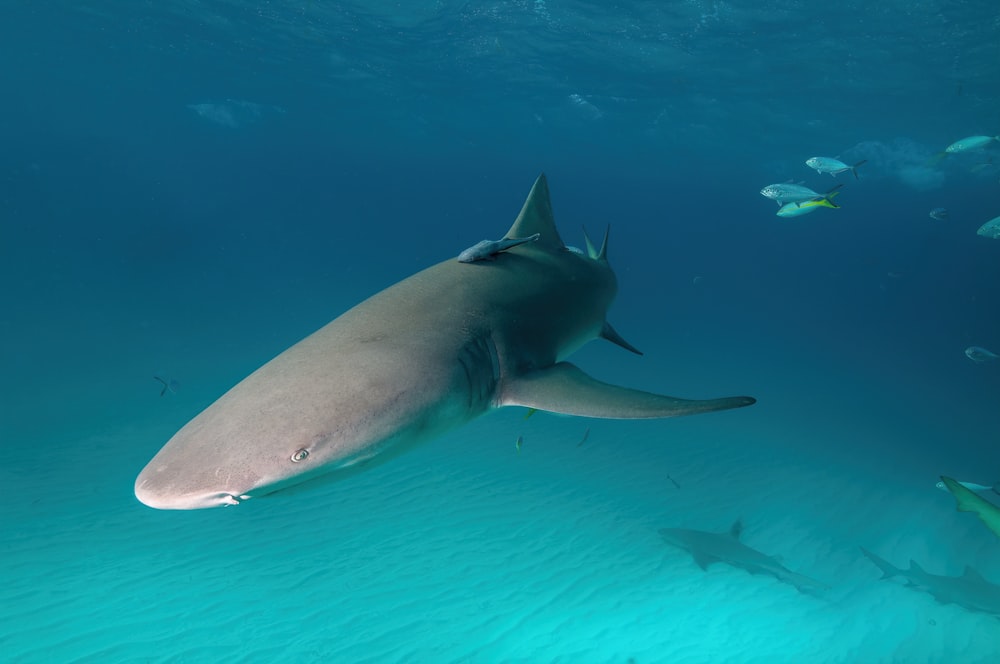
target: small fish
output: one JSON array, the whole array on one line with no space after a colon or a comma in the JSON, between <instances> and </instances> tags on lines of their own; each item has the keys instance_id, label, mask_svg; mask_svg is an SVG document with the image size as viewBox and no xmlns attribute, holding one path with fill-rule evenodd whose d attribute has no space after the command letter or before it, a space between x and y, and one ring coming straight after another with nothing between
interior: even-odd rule
<instances>
[{"instance_id":1,"label":"small fish","mask_svg":"<svg viewBox=\"0 0 1000 664\"><path fill-rule=\"evenodd\" d=\"M589 426L585 431L582 438L578 443L577 446L578 447L582 446L587 440L589 436L590 430Z\"/></svg>"},{"instance_id":2,"label":"small fish","mask_svg":"<svg viewBox=\"0 0 1000 664\"><path fill-rule=\"evenodd\" d=\"M944 221L949 218L949 214L948 210L942 207L938 207L931 210L929 216L934 219L940 221Z\"/></svg>"},{"instance_id":3,"label":"small fish","mask_svg":"<svg viewBox=\"0 0 1000 664\"><path fill-rule=\"evenodd\" d=\"M483 240L461 252L458 257L458 262L471 263L484 260L494 260L498 254L511 248L522 244L535 241L540 237L540 233L536 233L526 238L504 238L500 240Z\"/></svg>"},{"instance_id":4,"label":"small fish","mask_svg":"<svg viewBox=\"0 0 1000 664\"><path fill-rule=\"evenodd\" d=\"M965 152L983 148L995 141L1000 141L1000 136L971 136L956 141L947 147L944 152L948 154L952 154Z\"/></svg>"},{"instance_id":5,"label":"small fish","mask_svg":"<svg viewBox=\"0 0 1000 664\"><path fill-rule=\"evenodd\" d=\"M760 194L767 198L775 201L779 206L787 202L797 202L811 200L818 198L822 198L822 195L804 186L798 184L785 183L781 184L771 184L766 186L760 190Z\"/></svg>"},{"instance_id":6,"label":"small fish","mask_svg":"<svg viewBox=\"0 0 1000 664\"><path fill-rule=\"evenodd\" d=\"M153 378L163 385L160 394L162 398L168 391L175 395L180 386L179 382L173 379L166 379L154 374Z\"/></svg>"},{"instance_id":7,"label":"small fish","mask_svg":"<svg viewBox=\"0 0 1000 664\"><path fill-rule=\"evenodd\" d=\"M838 185L829 190L825 194L821 194L801 185L793 184L772 184L762 189L760 193L766 197L776 201L779 206L789 202L794 203L800 203L808 201L813 201L832 198L831 194L843 185Z\"/></svg>"},{"instance_id":8,"label":"small fish","mask_svg":"<svg viewBox=\"0 0 1000 664\"><path fill-rule=\"evenodd\" d=\"M1000 359L1000 356L984 348L976 346L969 346L964 352L969 359L977 363L983 363L993 361Z\"/></svg>"},{"instance_id":9,"label":"small fish","mask_svg":"<svg viewBox=\"0 0 1000 664\"><path fill-rule=\"evenodd\" d=\"M517 453L520 453L522 447L523 441L523 435L519 435L517 439L516 438L515 446Z\"/></svg>"},{"instance_id":10,"label":"small fish","mask_svg":"<svg viewBox=\"0 0 1000 664\"><path fill-rule=\"evenodd\" d=\"M971 482L961 481L956 481L956 483L972 491L976 491L980 492L991 491L1000 494L1000 483L991 486L987 486ZM936 483L935 487L943 491L950 491L943 480Z\"/></svg>"},{"instance_id":11,"label":"small fish","mask_svg":"<svg viewBox=\"0 0 1000 664\"><path fill-rule=\"evenodd\" d=\"M852 165L849 165L835 158L823 157L811 157L805 162L808 167L815 169L819 174L828 173L832 176L848 171L852 172L856 179L859 179L856 168L867 162L867 160L862 160Z\"/></svg>"},{"instance_id":12,"label":"small fish","mask_svg":"<svg viewBox=\"0 0 1000 664\"><path fill-rule=\"evenodd\" d=\"M977 234L984 237L992 239L1000 239L1000 217L997 217L985 223L977 230Z\"/></svg>"},{"instance_id":13,"label":"small fish","mask_svg":"<svg viewBox=\"0 0 1000 664\"><path fill-rule=\"evenodd\" d=\"M667 477L674 485L677 489L681 489L681 486L673 479L671 475L668 474Z\"/></svg>"},{"instance_id":14,"label":"small fish","mask_svg":"<svg viewBox=\"0 0 1000 664\"><path fill-rule=\"evenodd\" d=\"M840 207L831 200L840 193L836 191L831 191L824 197L817 200L813 200L801 202L789 202L780 207L776 215L783 218L788 218L795 217L810 213L821 207L826 207L836 209Z\"/></svg>"},{"instance_id":15,"label":"small fish","mask_svg":"<svg viewBox=\"0 0 1000 664\"><path fill-rule=\"evenodd\" d=\"M537 408L529 408L523 418L525 420L529 419L529 418L537 412Z\"/></svg>"}]
</instances>

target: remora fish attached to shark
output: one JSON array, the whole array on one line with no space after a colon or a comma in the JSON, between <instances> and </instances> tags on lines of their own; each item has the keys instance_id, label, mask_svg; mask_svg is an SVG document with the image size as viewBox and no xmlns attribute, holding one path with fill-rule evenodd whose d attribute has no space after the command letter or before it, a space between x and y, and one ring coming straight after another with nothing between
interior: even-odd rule
<instances>
[{"instance_id":1,"label":"remora fish attached to shark","mask_svg":"<svg viewBox=\"0 0 1000 664\"><path fill-rule=\"evenodd\" d=\"M953 603L968 609L1000 616L1000 586L987 581L980 573L966 565L963 575L956 577L932 574L922 569L915 561L911 560L909 569L900 569L861 546L862 553L874 563L883 573L882 579L888 579L897 576L907 579L907 586L925 590L941 603Z\"/></svg>"},{"instance_id":2,"label":"remora fish attached to shark","mask_svg":"<svg viewBox=\"0 0 1000 664\"><path fill-rule=\"evenodd\" d=\"M742 543L740 539L743 527L739 519L731 527L729 531L720 533L689 529L673 528L660 529L659 532L665 541L690 553L698 566L705 571L712 563L721 562L745 570L753 574L767 574L792 585L802 592L810 592L828 588L825 584L790 570L781 564L775 557L765 554Z\"/></svg>"},{"instance_id":3,"label":"remora fish attached to shark","mask_svg":"<svg viewBox=\"0 0 1000 664\"><path fill-rule=\"evenodd\" d=\"M493 260L497 254L519 245L537 240L541 234L537 233L527 238L505 238L493 241L489 240L484 240L462 251L458 257L459 262L470 263L485 260Z\"/></svg>"},{"instance_id":4,"label":"remora fish attached to shark","mask_svg":"<svg viewBox=\"0 0 1000 664\"><path fill-rule=\"evenodd\" d=\"M356 467L376 457L383 459L462 424L496 407L520 406L570 415L625 419L670 417L742 407L756 402L750 396L691 401L600 383L563 359L587 342L600 336L637 353L605 320L618 286L607 260L607 238L598 252L588 241L588 256L567 249L554 224L545 175L537 179L506 238L538 238L507 249L490 261L465 264L451 258L420 272L367 299L259 368L178 431L141 471L135 483L135 496L148 506L164 509L194 509L236 504L335 471Z\"/></svg>"}]
</instances>

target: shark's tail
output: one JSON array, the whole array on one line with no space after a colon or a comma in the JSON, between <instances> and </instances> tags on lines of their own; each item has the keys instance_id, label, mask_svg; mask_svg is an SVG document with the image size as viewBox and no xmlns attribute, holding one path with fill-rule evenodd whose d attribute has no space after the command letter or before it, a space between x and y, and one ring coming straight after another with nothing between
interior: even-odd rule
<instances>
[{"instance_id":1,"label":"shark's tail","mask_svg":"<svg viewBox=\"0 0 1000 664\"><path fill-rule=\"evenodd\" d=\"M873 562L883 573L882 579L892 578L892 577L903 574L903 571L882 558L862 547L860 547L863 554Z\"/></svg>"}]
</instances>

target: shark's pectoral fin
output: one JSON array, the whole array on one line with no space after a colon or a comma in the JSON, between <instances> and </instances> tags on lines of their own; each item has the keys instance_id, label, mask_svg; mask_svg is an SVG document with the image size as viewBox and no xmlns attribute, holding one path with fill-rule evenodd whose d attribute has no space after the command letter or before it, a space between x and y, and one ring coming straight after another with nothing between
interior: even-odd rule
<instances>
[{"instance_id":1,"label":"shark's pectoral fin","mask_svg":"<svg viewBox=\"0 0 1000 664\"><path fill-rule=\"evenodd\" d=\"M548 368L534 371L505 380L498 406L518 405L561 414L612 419L632 419L661 418L695 414L741 407L755 403L755 398L742 396L707 400L686 400L617 386L597 381L570 363L560 362Z\"/></svg>"},{"instance_id":2,"label":"shark's pectoral fin","mask_svg":"<svg viewBox=\"0 0 1000 664\"><path fill-rule=\"evenodd\" d=\"M696 551L691 551L691 554L694 561L701 569L707 571L709 565L719 561L718 559L712 556Z\"/></svg>"}]
</instances>

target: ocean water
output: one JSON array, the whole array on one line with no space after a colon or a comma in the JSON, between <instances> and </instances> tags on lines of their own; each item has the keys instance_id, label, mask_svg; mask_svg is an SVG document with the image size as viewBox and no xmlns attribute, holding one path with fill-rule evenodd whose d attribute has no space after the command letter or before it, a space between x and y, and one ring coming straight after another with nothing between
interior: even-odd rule
<instances>
[{"instance_id":1,"label":"ocean water","mask_svg":"<svg viewBox=\"0 0 1000 664\"><path fill-rule=\"evenodd\" d=\"M1000 22L993 2L663 2L316 2L299 1L55 2L6 3L0 23L0 539L0 662L994 662L1000 660L1000 620L881 577L859 546L905 568L911 559L935 574L960 575L968 565L1000 585L1000 540L934 486L941 473L988 486L1000 480L1000 362L973 363L962 351L975 344L1000 353L1000 242L976 235L977 227L1000 214L1000 143L942 158L944 147L965 136L1000 134ZM501 409L364 473L223 509L173 512L149 509L133 497L134 477L175 431L258 366L366 297L509 227L538 172L548 177L557 224L568 244L611 227L609 256L621 289L608 318L644 357L595 340L572 359L601 380L694 399L748 393L759 400L752 408L672 420L611 422ZM721 563L704 570L657 534L665 526L724 532L742 518L744 542L830 587L816 594ZM842 182L836 208L783 220L760 188L791 181L822 191ZM812 155L861 162L859 177L819 175L803 164Z\"/></svg>"}]
</instances>

